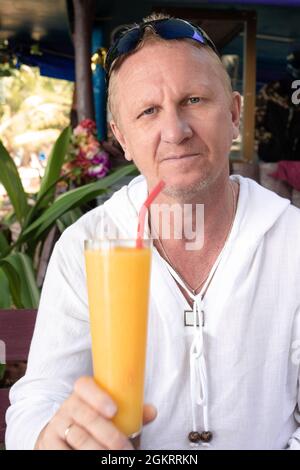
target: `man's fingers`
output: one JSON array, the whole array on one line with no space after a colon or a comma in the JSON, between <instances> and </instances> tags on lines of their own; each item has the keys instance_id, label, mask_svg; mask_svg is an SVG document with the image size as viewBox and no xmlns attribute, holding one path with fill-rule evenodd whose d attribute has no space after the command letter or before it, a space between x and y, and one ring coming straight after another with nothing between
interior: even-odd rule
<instances>
[{"instance_id":1,"label":"man's fingers","mask_svg":"<svg viewBox=\"0 0 300 470\"><path fill-rule=\"evenodd\" d=\"M82 377L76 381L74 388L75 393L85 402L87 403L96 410L108 418L112 418L116 413L117 409L116 405L108 394L103 391L96 383L92 377L85 376L87 377ZM143 412L143 424L147 424L155 419L157 415L157 410L153 405L145 404Z\"/></svg>"},{"instance_id":2,"label":"man's fingers","mask_svg":"<svg viewBox=\"0 0 300 470\"><path fill-rule=\"evenodd\" d=\"M46 445L44 445L44 438L42 437L39 442L39 445L35 446L35 450L64 450L70 450L72 449L70 445L62 438L61 438L56 434L52 432L48 437Z\"/></svg>"},{"instance_id":3,"label":"man's fingers","mask_svg":"<svg viewBox=\"0 0 300 470\"><path fill-rule=\"evenodd\" d=\"M48 450L72 450L72 448L64 441L57 438L54 438L52 442L52 446L50 443L50 447L46 449Z\"/></svg>"},{"instance_id":4,"label":"man's fingers","mask_svg":"<svg viewBox=\"0 0 300 470\"><path fill-rule=\"evenodd\" d=\"M94 409L108 418L112 418L115 414L118 408L109 395L102 390L98 386L92 377L85 376L87 377L82 377L75 382L74 391L79 397L83 401L90 405Z\"/></svg>"},{"instance_id":5,"label":"man's fingers","mask_svg":"<svg viewBox=\"0 0 300 470\"><path fill-rule=\"evenodd\" d=\"M151 422L156 418L157 414L157 410L154 406L150 404L146 404L145 406L144 404L143 415L143 424L145 425Z\"/></svg>"},{"instance_id":6,"label":"man's fingers","mask_svg":"<svg viewBox=\"0 0 300 470\"><path fill-rule=\"evenodd\" d=\"M106 448L93 439L91 435L87 433L87 431L81 427L75 424L72 424L67 435L66 439L67 443L72 449L77 450L105 450Z\"/></svg>"},{"instance_id":7,"label":"man's fingers","mask_svg":"<svg viewBox=\"0 0 300 470\"><path fill-rule=\"evenodd\" d=\"M125 450L132 450L132 446L126 436L117 429L111 421L107 419L98 411L85 402L80 399L77 395L73 395L65 407L64 413L69 416L76 425L81 427L99 444L107 449L116 450L122 449ZM68 436L72 429L71 426Z\"/></svg>"}]
</instances>

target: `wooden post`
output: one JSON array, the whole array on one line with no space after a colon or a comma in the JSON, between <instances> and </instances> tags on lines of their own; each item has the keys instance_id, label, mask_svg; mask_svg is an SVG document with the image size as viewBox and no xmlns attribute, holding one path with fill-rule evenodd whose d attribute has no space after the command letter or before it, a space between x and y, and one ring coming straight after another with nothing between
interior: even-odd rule
<instances>
[{"instance_id":1,"label":"wooden post","mask_svg":"<svg viewBox=\"0 0 300 470\"><path fill-rule=\"evenodd\" d=\"M76 102L78 122L86 118L95 119L93 93L91 63L91 39L92 27L95 9L95 0L73 0L74 12L74 38L75 60L76 94Z\"/></svg>"},{"instance_id":2,"label":"wooden post","mask_svg":"<svg viewBox=\"0 0 300 470\"><path fill-rule=\"evenodd\" d=\"M247 162L253 162L254 158L254 143L255 121L256 86L256 16L254 13L245 23L244 50L244 102L243 125L243 160Z\"/></svg>"}]
</instances>

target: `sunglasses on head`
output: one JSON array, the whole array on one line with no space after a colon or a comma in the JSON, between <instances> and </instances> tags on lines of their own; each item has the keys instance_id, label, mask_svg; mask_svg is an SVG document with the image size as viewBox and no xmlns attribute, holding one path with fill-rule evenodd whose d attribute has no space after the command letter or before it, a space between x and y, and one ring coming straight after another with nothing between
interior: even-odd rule
<instances>
[{"instance_id":1,"label":"sunglasses on head","mask_svg":"<svg viewBox=\"0 0 300 470\"><path fill-rule=\"evenodd\" d=\"M214 43L201 28L181 19L171 18L167 19L154 20L139 24L130 29L123 32L118 38L108 51L106 58L104 67L108 78L111 72L114 61L121 56L134 51L142 39L146 28L150 27L157 34L162 38L167 40L176 39L192 39L199 43L209 46L218 56L219 54Z\"/></svg>"}]
</instances>

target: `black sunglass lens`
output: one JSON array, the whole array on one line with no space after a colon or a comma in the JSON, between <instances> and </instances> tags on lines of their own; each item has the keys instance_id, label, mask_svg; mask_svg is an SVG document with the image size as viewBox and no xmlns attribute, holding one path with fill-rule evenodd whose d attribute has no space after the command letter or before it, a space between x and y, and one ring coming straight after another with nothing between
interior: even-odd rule
<instances>
[{"instance_id":1,"label":"black sunglass lens","mask_svg":"<svg viewBox=\"0 0 300 470\"><path fill-rule=\"evenodd\" d=\"M117 42L108 53L105 64L105 69L108 74L111 66L115 59L117 59L120 55L125 54L133 50L137 45L140 39L141 33L140 28L135 28L129 31L126 31L118 38Z\"/></svg>"},{"instance_id":2,"label":"black sunglass lens","mask_svg":"<svg viewBox=\"0 0 300 470\"><path fill-rule=\"evenodd\" d=\"M169 19L169 20L159 22L159 23L155 24L155 29L160 36L166 39L170 39L189 38L198 40L200 42L204 43L205 41L203 37L200 32L196 31L196 29L189 24L181 20Z\"/></svg>"},{"instance_id":3,"label":"black sunglass lens","mask_svg":"<svg viewBox=\"0 0 300 470\"><path fill-rule=\"evenodd\" d=\"M140 39L141 35L141 33L140 28L136 28L132 30L127 32L120 38L116 48L116 51L118 55L125 54L133 50L137 45Z\"/></svg>"}]
</instances>

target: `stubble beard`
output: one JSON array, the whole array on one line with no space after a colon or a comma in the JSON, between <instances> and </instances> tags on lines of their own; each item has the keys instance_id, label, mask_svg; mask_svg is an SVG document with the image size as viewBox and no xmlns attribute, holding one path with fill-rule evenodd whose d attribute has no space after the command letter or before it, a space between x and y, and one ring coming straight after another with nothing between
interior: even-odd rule
<instances>
[{"instance_id":1,"label":"stubble beard","mask_svg":"<svg viewBox=\"0 0 300 470\"><path fill-rule=\"evenodd\" d=\"M213 174L204 175L196 182L185 187L178 187L175 185L166 186L163 191L163 194L175 200L180 203L186 203L194 201L198 199L198 196L201 196L201 193L214 183L219 177L224 170L224 167L220 167L219 171Z\"/></svg>"}]
</instances>

